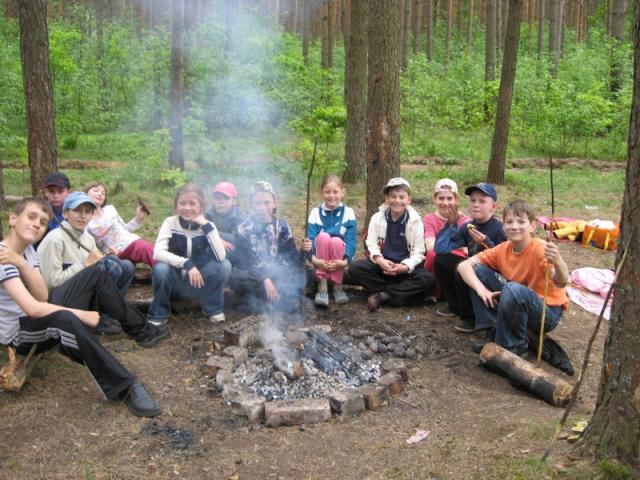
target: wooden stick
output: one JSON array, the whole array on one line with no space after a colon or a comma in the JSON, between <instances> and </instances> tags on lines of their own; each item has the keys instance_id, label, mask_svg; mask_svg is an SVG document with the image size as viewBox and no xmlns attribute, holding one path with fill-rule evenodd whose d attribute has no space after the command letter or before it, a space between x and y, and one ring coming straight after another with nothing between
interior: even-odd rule
<instances>
[{"instance_id":1,"label":"wooden stick","mask_svg":"<svg viewBox=\"0 0 640 480\"><path fill-rule=\"evenodd\" d=\"M305 240L307 237L308 228L309 220L308 222L310 202L310 190L311 180L315 163L317 150L318 139L315 137L314 143L314 147L309 170L307 177L306 194L305 225L303 234ZM302 255L302 288L304 292L306 280L306 260L307 256L305 252ZM299 310L302 314L303 306L303 294L300 298L299 306Z\"/></svg>"},{"instance_id":2,"label":"wooden stick","mask_svg":"<svg viewBox=\"0 0 640 480\"><path fill-rule=\"evenodd\" d=\"M414 404L396 396L389 397L400 402L416 409L419 409L420 407Z\"/></svg>"}]
</instances>

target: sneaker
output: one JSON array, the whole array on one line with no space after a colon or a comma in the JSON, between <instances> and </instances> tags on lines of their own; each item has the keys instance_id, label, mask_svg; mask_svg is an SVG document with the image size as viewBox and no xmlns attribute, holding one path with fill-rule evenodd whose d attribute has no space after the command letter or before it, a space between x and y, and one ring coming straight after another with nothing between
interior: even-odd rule
<instances>
[{"instance_id":1,"label":"sneaker","mask_svg":"<svg viewBox=\"0 0 640 480\"><path fill-rule=\"evenodd\" d=\"M328 307L329 303L329 295L327 291L318 291L315 296L314 302L316 306L321 307Z\"/></svg>"},{"instance_id":2,"label":"sneaker","mask_svg":"<svg viewBox=\"0 0 640 480\"><path fill-rule=\"evenodd\" d=\"M375 311L379 308L382 303L382 297L380 293L375 293L370 295L369 295L367 299L367 307L370 312L374 312Z\"/></svg>"},{"instance_id":3,"label":"sneaker","mask_svg":"<svg viewBox=\"0 0 640 480\"><path fill-rule=\"evenodd\" d=\"M208 317L209 322L214 323L220 323L225 322L226 318L224 313L220 311L220 313L212 315Z\"/></svg>"},{"instance_id":4,"label":"sneaker","mask_svg":"<svg viewBox=\"0 0 640 480\"><path fill-rule=\"evenodd\" d=\"M457 316L457 313L448 305L436 311L437 315L444 317L453 317Z\"/></svg>"},{"instance_id":5,"label":"sneaker","mask_svg":"<svg viewBox=\"0 0 640 480\"><path fill-rule=\"evenodd\" d=\"M122 329L120 325L117 321L110 318L105 315L101 315L99 323L94 330L96 334L101 335L109 335L107 336L117 335L121 333Z\"/></svg>"},{"instance_id":6,"label":"sneaker","mask_svg":"<svg viewBox=\"0 0 640 480\"><path fill-rule=\"evenodd\" d=\"M141 417L154 417L160 414L161 410L156 402L144 386L137 381L135 381L128 390L122 399L122 400L127 406L130 412L135 415Z\"/></svg>"},{"instance_id":7,"label":"sneaker","mask_svg":"<svg viewBox=\"0 0 640 480\"><path fill-rule=\"evenodd\" d=\"M166 324L158 325L157 326L149 323L147 331L145 335L140 338L136 339L136 341L140 347L145 348L150 348L154 346L161 340L170 336L170 330Z\"/></svg>"},{"instance_id":8,"label":"sneaker","mask_svg":"<svg viewBox=\"0 0 640 480\"><path fill-rule=\"evenodd\" d=\"M454 330L460 333L473 333L490 329L490 327L476 327L474 321L466 319L460 319L454 327Z\"/></svg>"},{"instance_id":9,"label":"sneaker","mask_svg":"<svg viewBox=\"0 0 640 480\"><path fill-rule=\"evenodd\" d=\"M346 304L350 301L346 293L343 288L338 289L334 288L333 294L334 298L336 304Z\"/></svg>"},{"instance_id":10,"label":"sneaker","mask_svg":"<svg viewBox=\"0 0 640 480\"><path fill-rule=\"evenodd\" d=\"M424 304L427 305L433 305L437 304L438 300L435 296L427 296L425 299Z\"/></svg>"}]
</instances>

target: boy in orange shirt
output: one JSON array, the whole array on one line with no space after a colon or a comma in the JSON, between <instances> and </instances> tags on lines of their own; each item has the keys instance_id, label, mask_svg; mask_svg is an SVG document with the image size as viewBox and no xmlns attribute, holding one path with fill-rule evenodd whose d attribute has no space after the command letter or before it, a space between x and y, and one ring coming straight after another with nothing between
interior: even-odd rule
<instances>
[{"instance_id":1,"label":"boy in orange shirt","mask_svg":"<svg viewBox=\"0 0 640 480\"><path fill-rule=\"evenodd\" d=\"M458 265L458 271L464 281L470 286L476 326L481 328L495 325L495 343L523 357L528 349L528 330L539 331L545 287L546 269L550 268L545 326L545 332L553 330L559 323L564 310L568 307L569 301L564 287L569 279L568 269L556 244L532 238L535 227L535 215L530 205L521 200L516 200L505 207L503 215L504 228L508 241L482 252ZM476 351L484 345L473 345Z\"/></svg>"}]
</instances>

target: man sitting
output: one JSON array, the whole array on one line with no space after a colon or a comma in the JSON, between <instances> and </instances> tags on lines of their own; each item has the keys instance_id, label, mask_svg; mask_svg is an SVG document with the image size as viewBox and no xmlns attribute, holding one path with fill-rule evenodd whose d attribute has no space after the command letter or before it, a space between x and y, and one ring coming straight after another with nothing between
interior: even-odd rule
<instances>
[{"instance_id":1,"label":"man sitting","mask_svg":"<svg viewBox=\"0 0 640 480\"><path fill-rule=\"evenodd\" d=\"M15 346L18 353L26 354L33 344L37 344L37 353L56 347L64 355L76 362L85 365L106 398L122 400L134 415L148 417L159 415L161 411L156 402L134 375L130 372L99 343L86 326L95 327L99 320L98 312L47 303L48 290L39 271L36 253L32 245L42 237L52 216L51 207L42 199L26 198L17 203L14 211L9 218L10 231L6 239L0 245L0 344ZM129 331L144 338L141 332L145 328L135 324L123 323ZM118 290L112 285L110 294L118 294ZM78 297L84 297L83 292L78 292Z\"/></svg>"}]
</instances>

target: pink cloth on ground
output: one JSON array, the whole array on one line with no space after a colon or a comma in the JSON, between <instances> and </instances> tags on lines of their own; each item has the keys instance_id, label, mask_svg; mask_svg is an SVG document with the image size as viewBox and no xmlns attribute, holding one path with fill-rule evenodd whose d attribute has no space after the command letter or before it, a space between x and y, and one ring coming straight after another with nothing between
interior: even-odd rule
<instances>
[{"instance_id":1,"label":"pink cloth on ground","mask_svg":"<svg viewBox=\"0 0 640 480\"><path fill-rule=\"evenodd\" d=\"M614 273L612 270L604 269L599 269L591 267L585 267L574 270L570 275L571 280L573 284L580 286L592 292L597 293L600 297L605 298L614 280Z\"/></svg>"},{"instance_id":2,"label":"pink cloth on ground","mask_svg":"<svg viewBox=\"0 0 640 480\"><path fill-rule=\"evenodd\" d=\"M147 241L139 238L133 242L126 248L117 255L119 258L129 260L135 263L144 263L153 267L157 262L153 258L154 245Z\"/></svg>"},{"instance_id":3,"label":"pink cloth on ground","mask_svg":"<svg viewBox=\"0 0 640 480\"><path fill-rule=\"evenodd\" d=\"M316 250L315 255L318 258L324 260L343 260L345 251L345 242L339 237L332 237L328 234L322 231L315 239ZM339 285L343 283L344 268L332 272L328 272L318 269L315 270L317 280L318 279L327 279L334 283Z\"/></svg>"}]
</instances>

